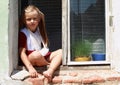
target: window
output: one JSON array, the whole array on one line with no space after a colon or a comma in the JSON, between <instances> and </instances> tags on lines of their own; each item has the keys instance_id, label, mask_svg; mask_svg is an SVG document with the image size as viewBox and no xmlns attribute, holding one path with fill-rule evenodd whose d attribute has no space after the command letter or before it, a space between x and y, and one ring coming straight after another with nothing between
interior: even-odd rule
<instances>
[{"instance_id":1,"label":"window","mask_svg":"<svg viewBox=\"0 0 120 85\"><path fill-rule=\"evenodd\" d=\"M106 56L106 27L105 6L105 0L69 0L69 15L68 19L69 25L69 30L68 34L69 38L69 48L68 64L86 64L91 64L95 63L95 64L104 62L105 64L106 58L102 61L99 62L99 61L96 62L92 60L91 61L79 62L75 62L75 55L76 57L74 50L75 52L75 45L79 43L80 44L81 42L88 43L90 44L91 48L90 54L105 54ZM78 49L85 49L81 47L83 46L83 45L79 48L79 46L78 45L77 50L78 52Z\"/></svg>"},{"instance_id":2,"label":"window","mask_svg":"<svg viewBox=\"0 0 120 85\"><path fill-rule=\"evenodd\" d=\"M61 49L62 47L62 29L61 25L62 27L61 20L61 5L62 7L61 2L61 0L20 0L19 3L19 16L24 8L25 7L30 4L37 6L45 15L45 22L48 36L49 40L49 42L50 46L49 44L50 51L54 51L58 49Z\"/></svg>"},{"instance_id":3,"label":"window","mask_svg":"<svg viewBox=\"0 0 120 85\"><path fill-rule=\"evenodd\" d=\"M63 62L64 60L64 65L68 64L69 65L75 65L98 64L111 64L112 69L114 69L114 68L118 71L120 71L120 61L119 63L120 57L119 58L120 52L120 41L118 38L118 37L120 34L120 24L119 26L120 13L119 9L120 3L116 3L119 1L115 0L62 0L62 8L61 6L62 12L62 34L63 38L62 40L64 52L64 57ZM99 1L103 3L104 5L104 17L102 17L104 20L104 33L105 33L103 37L104 37L105 41L104 40L105 46L105 48L104 49L106 54L106 58L105 62L91 62L93 61L85 62L74 62L71 57L72 57L71 54L72 54L70 49L69 49L72 43L74 43L74 39L77 41L78 38L76 36L77 34L73 32L73 28L74 25L70 25L70 23L72 24L73 23L72 20L75 17L69 12L71 11L70 7L72 7L72 4L70 3L74 3L79 2L79 6L83 7L83 10L79 12L82 13L87 9L85 8L89 6L88 5L84 6L86 2L86 4L94 3L93 4L93 6L95 6L95 1ZM16 42L18 38L17 36L18 36L18 17L19 17L18 10L19 8L19 12L20 14L21 10L24 6L24 4L26 5L27 3L23 3L26 2L28 2L23 0L17 1L18 0L14 1L10 0L9 5L9 15L10 21L8 22L9 24L9 31L8 29L9 35L8 33L9 37L8 36L9 40L9 65L6 66L9 67L9 73L10 75L12 71L17 68L17 66L18 62L16 62L18 59L18 55L17 50L18 52L17 42ZM83 25L83 29L82 27L83 33L83 39L87 39L91 41L84 32L89 32L87 31L86 30L85 25L83 21L84 21L83 15L81 15L81 19L82 18L79 23L81 23L79 27L82 25ZM74 34L75 38L71 39L71 38ZM74 9L74 11L78 10L79 9L75 6L78 9ZM70 17L69 15L73 16L73 18ZM19 1L25 1L22 3ZM115 26L115 31L113 27L113 26ZM68 3L69 1L68 5L67 7L67 1ZM37 3L39 4L39 0L38 1ZM59 0L54 0L57 1L61 1ZM17 5L18 3L19 2L19 5ZM71 20L71 22L69 22L70 20ZM79 26L77 25L76 25L77 27ZM71 28L72 28L72 30L70 30ZM112 60L111 61L111 62L108 61ZM69 23L68 25L66 24ZM70 34L73 33L72 35ZM93 38L95 37L90 37ZM36 0L32 0L34 1ZM45 1L47 0L43 0ZM98 5L97 3L96 5ZM45 5L44 7L46 7ZM68 11L68 15L67 13ZM69 26L73 26L71 27ZM76 30L75 32L77 32ZM79 34L81 34L80 32ZM67 53L66 51L67 49ZM67 61L68 59L68 63ZM49 9L49 6L48 7Z\"/></svg>"}]
</instances>

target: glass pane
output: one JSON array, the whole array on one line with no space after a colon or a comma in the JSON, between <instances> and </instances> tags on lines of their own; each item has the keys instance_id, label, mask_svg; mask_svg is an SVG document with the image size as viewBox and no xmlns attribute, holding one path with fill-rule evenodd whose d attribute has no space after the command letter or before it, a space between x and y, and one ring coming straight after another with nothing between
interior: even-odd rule
<instances>
[{"instance_id":1,"label":"glass pane","mask_svg":"<svg viewBox=\"0 0 120 85\"><path fill-rule=\"evenodd\" d=\"M82 56L85 56L85 54L102 53L100 54L105 53L105 0L70 0L70 37L71 53L71 61L74 61L76 55L77 56L79 56L75 53L81 53ZM79 44L83 43L82 44L82 45ZM85 43L85 47L84 45Z\"/></svg>"}]
</instances>

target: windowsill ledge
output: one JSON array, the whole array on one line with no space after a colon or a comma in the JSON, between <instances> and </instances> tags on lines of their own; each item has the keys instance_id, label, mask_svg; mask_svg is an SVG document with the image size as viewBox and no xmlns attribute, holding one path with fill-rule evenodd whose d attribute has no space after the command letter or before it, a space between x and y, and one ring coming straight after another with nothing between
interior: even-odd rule
<instances>
[{"instance_id":1,"label":"windowsill ledge","mask_svg":"<svg viewBox=\"0 0 120 85\"><path fill-rule=\"evenodd\" d=\"M74 84L93 84L97 83L99 85L118 85L119 82L120 84L120 75L119 73L115 71L110 69L110 66L106 65L108 66L61 66L60 69L59 68L56 72L55 70L54 76L52 80L52 85L56 85L61 84L59 85ZM41 72L47 68L45 67L36 67L36 69L40 72ZM21 66L19 69L20 71Z\"/></svg>"},{"instance_id":2,"label":"windowsill ledge","mask_svg":"<svg viewBox=\"0 0 120 85\"><path fill-rule=\"evenodd\" d=\"M84 70L80 69L82 70L63 70L59 72L59 76L54 76L52 83L56 84L57 82L57 84L59 83L68 84L66 83L71 83L86 84L90 84L99 83L103 83L103 85L118 85L117 83L119 82L120 84L120 74L118 72L111 70ZM110 83L113 82L113 84ZM109 83L111 84L108 84Z\"/></svg>"}]
</instances>

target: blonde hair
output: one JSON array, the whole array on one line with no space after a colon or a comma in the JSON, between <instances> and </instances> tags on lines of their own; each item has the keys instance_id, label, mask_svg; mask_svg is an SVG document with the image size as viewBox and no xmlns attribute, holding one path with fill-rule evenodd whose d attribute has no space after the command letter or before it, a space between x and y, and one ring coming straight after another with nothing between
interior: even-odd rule
<instances>
[{"instance_id":1,"label":"blonde hair","mask_svg":"<svg viewBox=\"0 0 120 85\"><path fill-rule=\"evenodd\" d=\"M34 5L30 5L28 6L24 9L19 22L20 22L20 27L19 25L20 29L26 27L25 20L25 13L34 11L38 11L37 12L39 15L40 21L39 22L39 26L38 24L40 32L45 44L48 45L48 39L46 31L45 22L44 14L35 6Z\"/></svg>"}]
</instances>

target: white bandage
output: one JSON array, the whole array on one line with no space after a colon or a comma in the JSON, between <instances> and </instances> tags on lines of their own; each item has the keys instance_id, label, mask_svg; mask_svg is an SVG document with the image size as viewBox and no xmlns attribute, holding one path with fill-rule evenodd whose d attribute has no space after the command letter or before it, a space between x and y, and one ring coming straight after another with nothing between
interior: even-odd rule
<instances>
[{"instance_id":1,"label":"white bandage","mask_svg":"<svg viewBox=\"0 0 120 85\"><path fill-rule=\"evenodd\" d=\"M42 56L44 56L49 52L49 48L43 47L45 48L43 48L38 52L40 52Z\"/></svg>"}]
</instances>

